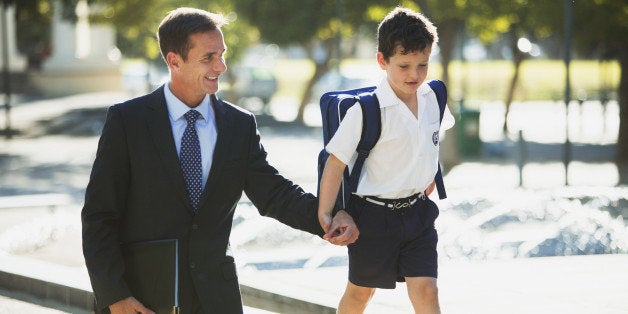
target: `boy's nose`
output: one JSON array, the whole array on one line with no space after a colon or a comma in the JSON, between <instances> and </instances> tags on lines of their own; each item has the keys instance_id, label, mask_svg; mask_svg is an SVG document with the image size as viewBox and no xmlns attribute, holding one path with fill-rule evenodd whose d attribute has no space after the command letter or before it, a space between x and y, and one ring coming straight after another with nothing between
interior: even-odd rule
<instances>
[{"instance_id":1,"label":"boy's nose","mask_svg":"<svg viewBox=\"0 0 628 314\"><path fill-rule=\"evenodd\" d=\"M411 72L411 78L415 80L418 80L419 76L420 78L421 72L420 70L416 70Z\"/></svg>"}]
</instances>

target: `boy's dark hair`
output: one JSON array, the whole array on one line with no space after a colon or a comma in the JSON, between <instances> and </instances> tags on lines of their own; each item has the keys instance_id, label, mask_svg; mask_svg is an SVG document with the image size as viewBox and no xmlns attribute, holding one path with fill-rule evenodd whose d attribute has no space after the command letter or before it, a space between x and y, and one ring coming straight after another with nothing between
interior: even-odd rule
<instances>
[{"instance_id":1,"label":"boy's dark hair","mask_svg":"<svg viewBox=\"0 0 628 314\"><path fill-rule=\"evenodd\" d=\"M399 45L401 55L417 51L422 51L433 44L438 42L438 37L436 27L423 15L406 8L397 7L392 11L387 14L378 27L378 52L382 53L387 62L390 57L394 55L397 48Z\"/></svg>"},{"instance_id":2,"label":"boy's dark hair","mask_svg":"<svg viewBox=\"0 0 628 314\"><path fill-rule=\"evenodd\" d=\"M179 54L185 62L189 51L192 47L189 41L189 35L196 33L216 30L220 30L220 27L228 22L222 15L208 12L200 9L182 7L171 11L166 15L159 25L157 32L157 38L162 56L167 63L166 56L170 51Z\"/></svg>"}]
</instances>

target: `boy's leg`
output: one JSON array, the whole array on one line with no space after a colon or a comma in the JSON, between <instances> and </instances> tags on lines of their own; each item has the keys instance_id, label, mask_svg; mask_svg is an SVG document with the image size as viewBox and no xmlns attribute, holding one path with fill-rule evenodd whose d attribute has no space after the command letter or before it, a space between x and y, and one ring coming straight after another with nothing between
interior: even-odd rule
<instances>
[{"instance_id":1,"label":"boy's leg","mask_svg":"<svg viewBox=\"0 0 628 314\"><path fill-rule=\"evenodd\" d=\"M408 294L414 309L415 313L438 314L440 313L440 309L438 297L437 279L430 277L405 277L407 285Z\"/></svg>"},{"instance_id":2,"label":"boy's leg","mask_svg":"<svg viewBox=\"0 0 628 314\"><path fill-rule=\"evenodd\" d=\"M363 313L368 303L372 297L375 291L375 288L366 287L358 286L350 282L348 282L345 292L341 299L338 309L337 314L346 314Z\"/></svg>"}]
</instances>

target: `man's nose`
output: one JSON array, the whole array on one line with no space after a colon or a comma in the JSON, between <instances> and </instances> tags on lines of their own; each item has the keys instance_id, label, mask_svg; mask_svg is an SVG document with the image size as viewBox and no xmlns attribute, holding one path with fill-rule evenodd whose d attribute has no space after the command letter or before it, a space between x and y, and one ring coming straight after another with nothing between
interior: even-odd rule
<instances>
[{"instance_id":1,"label":"man's nose","mask_svg":"<svg viewBox=\"0 0 628 314\"><path fill-rule=\"evenodd\" d=\"M227 68L226 61L222 58L220 58L214 65L214 70L222 73L225 72L226 72Z\"/></svg>"}]
</instances>

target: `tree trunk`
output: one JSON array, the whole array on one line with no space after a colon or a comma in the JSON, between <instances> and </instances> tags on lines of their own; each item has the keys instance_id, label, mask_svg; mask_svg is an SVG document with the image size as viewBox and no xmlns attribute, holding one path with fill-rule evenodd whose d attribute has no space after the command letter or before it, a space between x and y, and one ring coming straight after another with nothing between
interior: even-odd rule
<instances>
[{"instance_id":1,"label":"tree trunk","mask_svg":"<svg viewBox=\"0 0 628 314\"><path fill-rule=\"evenodd\" d=\"M520 71L520 66L525 57L525 55L518 49L517 44L517 37L513 31L511 37L511 41L510 45L513 55L514 73L509 86L505 102L505 110L503 128L503 132L504 136L507 136L509 131L507 124L507 119L509 112L510 106L513 100L516 87Z\"/></svg>"},{"instance_id":2,"label":"tree trunk","mask_svg":"<svg viewBox=\"0 0 628 314\"><path fill-rule=\"evenodd\" d=\"M301 98L297 115L295 122L302 123L304 124L304 112L307 105L309 101L312 97L312 91L314 86L320 79L323 75L329 71L329 61L330 61L333 49L333 43L330 39L322 43L325 50L325 57L321 60L316 61L313 57L314 46L310 44L305 47L308 56L310 60L315 60L315 69L314 74L307 84L306 88ZM319 97L322 95L315 95Z\"/></svg>"},{"instance_id":3,"label":"tree trunk","mask_svg":"<svg viewBox=\"0 0 628 314\"><path fill-rule=\"evenodd\" d=\"M628 51L624 49L620 51L619 56L620 69L621 73L619 86L618 97L620 122L617 142L616 159L616 163L619 171L620 179L620 184L628 184Z\"/></svg>"},{"instance_id":4,"label":"tree trunk","mask_svg":"<svg viewBox=\"0 0 628 314\"><path fill-rule=\"evenodd\" d=\"M459 38L459 34L463 29L463 21L449 20L438 25L440 55L442 70L441 80L451 88L447 89L451 92L453 89L449 83L449 66L454 50L456 39ZM458 139L454 128L446 132L446 140L442 143L440 158L441 163L445 172L452 168L460 163L460 157L457 144ZM451 93L448 94L448 106L453 114L459 111L458 105L455 101L451 102Z\"/></svg>"},{"instance_id":5,"label":"tree trunk","mask_svg":"<svg viewBox=\"0 0 628 314\"><path fill-rule=\"evenodd\" d=\"M299 122L304 123L304 112L307 105L312 96L322 96L320 95L312 95L312 91L314 86L319 80L323 75L329 71L329 67L326 61L325 63L321 64L317 63L315 65L315 70L314 74L308 83L302 97L299 107L298 113L295 122Z\"/></svg>"},{"instance_id":6,"label":"tree trunk","mask_svg":"<svg viewBox=\"0 0 628 314\"><path fill-rule=\"evenodd\" d=\"M453 20L438 25L438 29L439 35L439 41L438 45L440 49L440 53L442 69L442 75L441 79L447 84L449 83L449 74L448 70L450 62L451 61L456 41L461 30L460 24L458 21Z\"/></svg>"}]
</instances>

